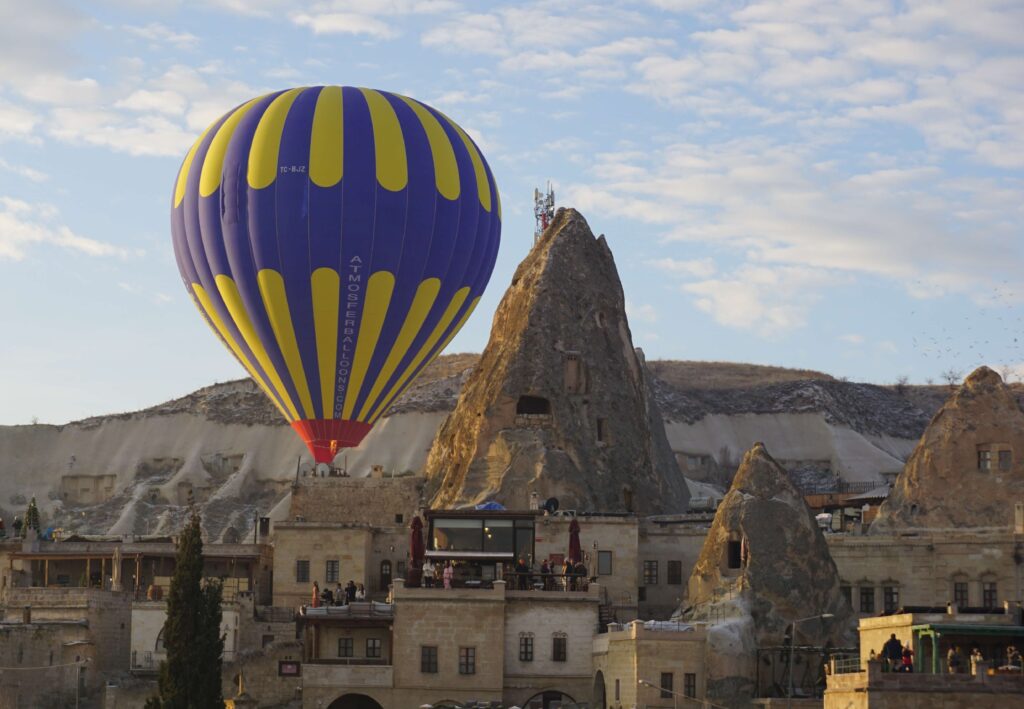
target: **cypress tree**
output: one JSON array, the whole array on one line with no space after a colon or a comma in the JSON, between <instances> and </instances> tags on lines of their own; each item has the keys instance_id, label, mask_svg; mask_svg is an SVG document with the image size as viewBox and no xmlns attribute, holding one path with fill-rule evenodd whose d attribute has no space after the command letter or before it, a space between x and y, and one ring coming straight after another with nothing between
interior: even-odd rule
<instances>
[{"instance_id":1,"label":"cypress tree","mask_svg":"<svg viewBox=\"0 0 1024 709\"><path fill-rule=\"evenodd\" d=\"M21 537L27 537L29 528L36 530L38 535L41 531L41 521L35 497L33 496L31 499L26 511L21 532Z\"/></svg>"},{"instance_id":2,"label":"cypress tree","mask_svg":"<svg viewBox=\"0 0 1024 709\"><path fill-rule=\"evenodd\" d=\"M177 544L176 565L167 599L167 617L162 631L168 658L161 664L159 679L159 699L147 702L147 708L174 709L222 709L221 675L224 638L220 633L222 590L220 581L203 578L203 548L199 513L193 508Z\"/></svg>"}]
</instances>

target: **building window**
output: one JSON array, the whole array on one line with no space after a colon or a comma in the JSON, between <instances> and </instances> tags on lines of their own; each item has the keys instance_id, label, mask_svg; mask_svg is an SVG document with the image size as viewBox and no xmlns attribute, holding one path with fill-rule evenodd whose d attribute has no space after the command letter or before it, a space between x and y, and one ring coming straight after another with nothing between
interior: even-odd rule
<instances>
[{"instance_id":1,"label":"building window","mask_svg":"<svg viewBox=\"0 0 1024 709\"><path fill-rule=\"evenodd\" d=\"M1012 451L1008 450L1000 450L998 453L998 459L999 469L1002 471L1007 471L1011 470L1012 464Z\"/></svg>"},{"instance_id":2,"label":"building window","mask_svg":"<svg viewBox=\"0 0 1024 709\"><path fill-rule=\"evenodd\" d=\"M997 586L996 582L982 582L982 589L983 607L991 609L997 607Z\"/></svg>"},{"instance_id":3,"label":"building window","mask_svg":"<svg viewBox=\"0 0 1024 709\"><path fill-rule=\"evenodd\" d=\"M353 638L349 637L338 638L338 658L350 658L354 656L354 643Z\"/></svg>"},{"instance_id":4,"label":"building window","mask_svg":"<svg viewBox=\"0 0 1024 709\"><path fill-rule=\"evenodd\" d=\"M697 694L696 683L696 673L684 673L684 696L692 698L696 698Z\"/></svg>"},{"instance_id":5,"label":"building window","mask_svg":"<svg viewBox=\"0 0 1024 709\"><path fill-rule=\"evenodd\" d=\"M615 683L614 697L616 701L620 700L620 680L616 678Z\"/></svg>"},{"instance_id":6,"label":"building window","mask_svg":"<svg viewBox=\"0 0 1024 709\"><path fill-rule=\"evenodd\" d=\"M986 449L984 450L978 450L978 467L979 471L987 472L992 469L992 451Z\"/></svg>"},{"instance_id":7,"label":"building window","mask_svg":"<svg viewBox=\"0 0 1024 709\"><path fill-rule=\"evenodd\" d=\"M847 585L840 585L840 592L850 606L852 607L852 591L851 586Z\"/></svg>"},{"instance_id":8,"label":"building window","mask_svg":"<svg viewBox=\"0 0 1024 709\"><path fill-rule=\"evenodd\" d=\"M667 563L667 583L671 585L680 585L683 583L682 576L682 562L678 560L669 560Z\"/></svg>"},{"instance_id":9,"label":"building window","mask_svg":"<svg viewBox=\"0 0 1024 709\"><path fill-rule=\"evenodd\" d=\"M612 575L613 571L613 553L610 551L598 551L597 559L598 567L597 572L599 576L603 576Z\"/></svg>"},{"instance_id":10,"label":"building window","mask_svg":"<svg viewBox=\"0 0 1024 709\"><path fill-rule=\"evenodd\" d=\"M658 561L654 560L646 560L643 565L643 578L645 586L653 585L657 585L658 581Z\"/></svg>"},{"instance_id":11,"label":"building window","mask_svg":"<svg viewBox=\"0 0 1024 709\"><path fill-rule=\"evenodd\" d=\"M340 565L338 560L329 560L326 562L325 579L326 583L334 583L338 582L340 573Z\"/></svg>"},{"instance_id":12,"label":"building window","mask_svg":"<svg viewBox=\"0 0 1024 709\"><path fill-rule=\"evenodd\" d=\"M954 604L959 608L967 607L969 605L968 588L967 582L961 581L956 581L953 585Z\"/></svg>"},{"instance_id":13,"label":"building window","mask_svg":"<svg viewBox=\"0 0 1024 709\"><path fill-rule=\"evenodd\" d=\"M421 646L421 673L438 673L438 646Z\"/></svg>"},{"instance_id":14,"label":"building window","mask_svg":"<svg viewBox=\"0 0 1024 709\"><path fill-rule=\"evenodd\" d=\"M567 636L563 634L556 634L552 639L552 660L558 662L565 662L567 658Z\"/></svg>"},{"instance_id":15,"label":"building window","mask_svg":"<svg viewBox=\"0 0 1024 709\"><path fill-rule=\"evenodd\" d=\"M646 602L646 587L642 586L638 588L638 602Z\"/></svg>"},{"instance_id":16,"label":"building window","mask_svg":"<svg viewBox=\"0 0 1024 709\"><path fill-rule=\"evenodd\" d=\"M407 566L405 561L396 561L396 571L398 578L405 578L407 571Z\"/></svg>"},{"instance_id":17,"label":"building window","mask_svg":"<svg viewBox=\"0 0 1024 709\"><path fill-rule=\"evenodd\" d=\"M394 518L396 524L403 524L404 520L404 514L398 513L399 514L395 514Z\"/></svg>"},{"instance_id":18,"label":"building window","mask_svg":"<svg viewBox=\"0 0 1024 709\"><path fill-rule=\"evenodd\" d=\"M522 662L532 662L534 658L534 637L530 634L521 634L519 640L519 660Z\"/></svg>"},{"instance_id":19,"label":"building window","mask_svg":"<svg viewBox=\"0 0 1024 709\"><path fill-rule=\"evenodd\" d=\"M660 678L660 690L659 698L673 698L673 673L661 673Z\"/></svg>"},{"instance_id":20,"label":"building window","mask_svg":"<svg viewBox=\"0 0 1024 709\"><path fill-rule=\"evenodd\" d=\"M380 564L380 589L378 590L384 591L388 590L392 580L391 568L391 562L388 560L383 560Z\"/></svg>"},{"instance_id":21,"label":"building window","mask_svg":"<svg viewBox=\"0 0 1024 709\"><path fill-rule=\"evenodd\" d=\"M874 587L868 586L862 586L860 589L860 612L865 613L873 613L875 610L875 591Z\"/></svg>"},{"instance_id":22,"label":"building window","mask_svg":"<svg viewBox=\"0 0 1024 709\"><path fill-rule=\"evenodd\" d=\"M727 565L729 569L737 569L741 568L742 562L742 542L739 540L730 540L727 544Z\"/></svg>"},{"instance_id":23,"label":"building window","mask_svg":"<svg viewBox=\"0 0 1024 709\"><path fill-rule=\"evenodd\" d=\"M885 613L895 613L899 606L899 591L897 586L883 586L883 605Z\"/></svg>"},{"instance_id":24,"label":"building window","mask_svg":"<svg viewBox=\"0 0 1024 709\"><path fill-rule=\"evenodd\" d=\"M459 647L459 674L466 675L476 674L475 665L475 647Z\"/></svg>"},{"instance_id":25,"label":"building window","mask_svg":"<svg viewBox=\"0 0 1024 709\"><path fill-rule=\"evenodd\" d=\"M296 563L296 573L295 571L296 582L303 583L309 583L309 570L310 564L309 560L297 560Z\"/></svg>"},{"instance_id":26,"label":"building window","mask_svg":"<svg viewBox=\"0 0 1024 709\"><path fill-rule=\"evenodd\" d=\"M381 658L382 654L382 640L379 638L366 638L366 658Z\"/></svg>"},{"instance_id":27,"label":"building window","mask_svg":"<svg viewBox=\"0 0 1024 709\"><path fill-rule=\"evenodd\" d=\"M596 418L597 436L597 441L602 442L604 441L605 431L605 418Z\"/></svg>"}]
</instances>

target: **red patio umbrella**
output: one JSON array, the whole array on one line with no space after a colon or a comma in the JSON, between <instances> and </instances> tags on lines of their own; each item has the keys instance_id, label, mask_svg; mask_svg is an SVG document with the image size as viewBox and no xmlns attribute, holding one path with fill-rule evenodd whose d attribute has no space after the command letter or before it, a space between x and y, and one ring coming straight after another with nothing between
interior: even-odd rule
<instances>
[{"instance_id":1,"label":"red patio umbrella","mask_svg":"<svg viewBox=\"0 0 1024 709\"><path fill-rule=\"evenodd\" d=\"M579 537L580 531L580 526L577 520L573 518L569 527L569 541L568 558L575 564L582 560L581 546Z\"/></svg>"},{"instance_id":2,"label":"red patio umbrella","mask_svg":"<svg viewBox=\"0 0 1024 709\"><path fill-rule=\"evenodd\" d=\"M410 535L410 562L407 577L407 584L411 587L417 587L421 585L422 568L425 555L425 547L422 534L423 524L420 518L417 516L413 518L410 526L411 530Z\"/></svg>"}]
</instances>

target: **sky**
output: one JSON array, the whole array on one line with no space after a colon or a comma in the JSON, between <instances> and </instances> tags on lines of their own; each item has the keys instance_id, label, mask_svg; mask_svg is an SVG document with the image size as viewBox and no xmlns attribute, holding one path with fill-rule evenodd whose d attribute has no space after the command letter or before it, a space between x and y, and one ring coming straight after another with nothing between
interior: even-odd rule
<instances>
[{"instance_id":1,"label":"sky","mask_svg":"<svg viewBox=\"0 0 1024 709\"><path fill-rule=\"evenodd\" d=\"M447 351L482 351L498 301L533 240L532 190L551 180L559 206L576 206L613 249L623 283L634 342L651 359L728 360L814 369L858 381L926 383L988 364L1015 380L1024 377L1024 8L1019 0L888 2L877 0L667 0L479 2L452 0L131 0L70 2L0 3L0 424L53 423L148 406L245 373L207 330L184 290L173 259L169 229L170 192L182 158L200 132L227 109L272 89L319 84L366 86L410 95L445 112L474 136L492 167L502 198L504 224L497 266L480 307Z\"/></svg>"}]
</instances>

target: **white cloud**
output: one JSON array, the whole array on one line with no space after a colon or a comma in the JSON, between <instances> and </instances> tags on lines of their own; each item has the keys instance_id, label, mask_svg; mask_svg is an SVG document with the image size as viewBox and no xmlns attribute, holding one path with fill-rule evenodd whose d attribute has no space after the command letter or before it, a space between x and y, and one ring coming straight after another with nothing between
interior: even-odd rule
<instances>
[{"instance_id":1,"label":"white cloud","mask_svg":"<svg viewBox=\"0 0 1024 709\"><path fill-rule=\"evenodd\" d=\"M817 291L831 281L832 275L820 270L789 266L772 268L747 264L728 276L682 285L682 291L693 296L698 309L709 314L720 324L737 329L752 330L760 336L770 338L804 326L810 306L820 297Z\"/></svg>"},{"instance_id":2,"label":"white cloud","mask_svg":"<svg viewBox=\"0 0 1024 709\"><path fill-rule=\"evenodd\" d=\"M377 39L392 39L398 35L397 30L380 20L370 16L355 13L339 12L331 12L319 14L298 13L292 16L292 21L297 25L310 28L316 35L327 34L341 34L364 35Z\"/></svg>"},{"instance_id":3,"label":"white cloud","mask_svg":"<svg viewBox=\"0 0 1024 709\"><path fill-rule=\"evenodd\" d=\"M839 336L839 340L846 343L854 345L860 345L864 343L864 339L863 335L852 333Z\"/></svg>"},{"instance_id":4,"label":"white cloud","mask_svg":"<svg viewBox=\"0 0 1024 709\"><path fill-rule=\"evenodd\" d=\"M125 25L123 29L129 33L147 40L171 44L179 48L189 48L194 46L199 42L198 37L188 32L177 31L160 23L155 22L142 26Z\"/></svg>"},{"instance_id":5,"label":"white cloud","mask_svg":"<svg viewBox=\"0 0 1024 709\"><path fill-rule=\"evenodd\" d=\"M675 275L691 277L701 279L707 279L716 273L716 266L712 258L707 258L684 260L675 259L670 257L647 260L645 264L652 267Z\"/></svg>"},{"instance_id":6,"label":"white cloud","mask_svg":"<svg viewBox=\"0 0 1024 709\"><path fill-rule=\"evenodd\" d=\"M0 102L0 138L9 137L28 139L33 135L35 127L39 120L38 116L26 108Z\"/></svg>"},{"instance_id":7,"label":"white cloud","mask_svg":"<svg viewBox=\"0 0 1024 709\"><path fill-rule=\"evenodd\" d=\"M659 320L656 308L652 305L648 304L640 304L634 303L627 299L625 305L626 314L631 321L639 321L647 323L655 323Z\"/></svg>"},{"instance_id":8,"label":"white cloud","mask_svg":"<svg viewBox=\"0 0 1024 709\"><path fill-rule=\"evenodd\" d=\"M25 165L13 164L0 157L0 168L7 171L36 183L40 183L46 181L49 177L46 173Z\"/></svg>"},{"instance_id":9,"label":"white cloud","mask_svg":"<svg viewBox=\"0 0 1024 709\"><path fill-rule=\"evenodd\" d=\"M139 112L154 112L172 115L181 115L185 110L187 102L183 95L173 91L158 91L141 89L135 91L125 98L118 101L113 105L118 108L123 108Z\"/></svg>"},{"instance_id":10,"label":"white cloud","mask_svg":"<svg viewBox=\"0 0 1024 709\"><path fill-rule=\"evenodd\" d=\"M92 256L114 256L126 259L133 252L114 245L77 234L64 224L59 223L56 209L48 204L33 204L6 196L0 196L0 260L21 260L26 256L28 249L37 244L49 244Z\"/></svg>"}]
</instances>

